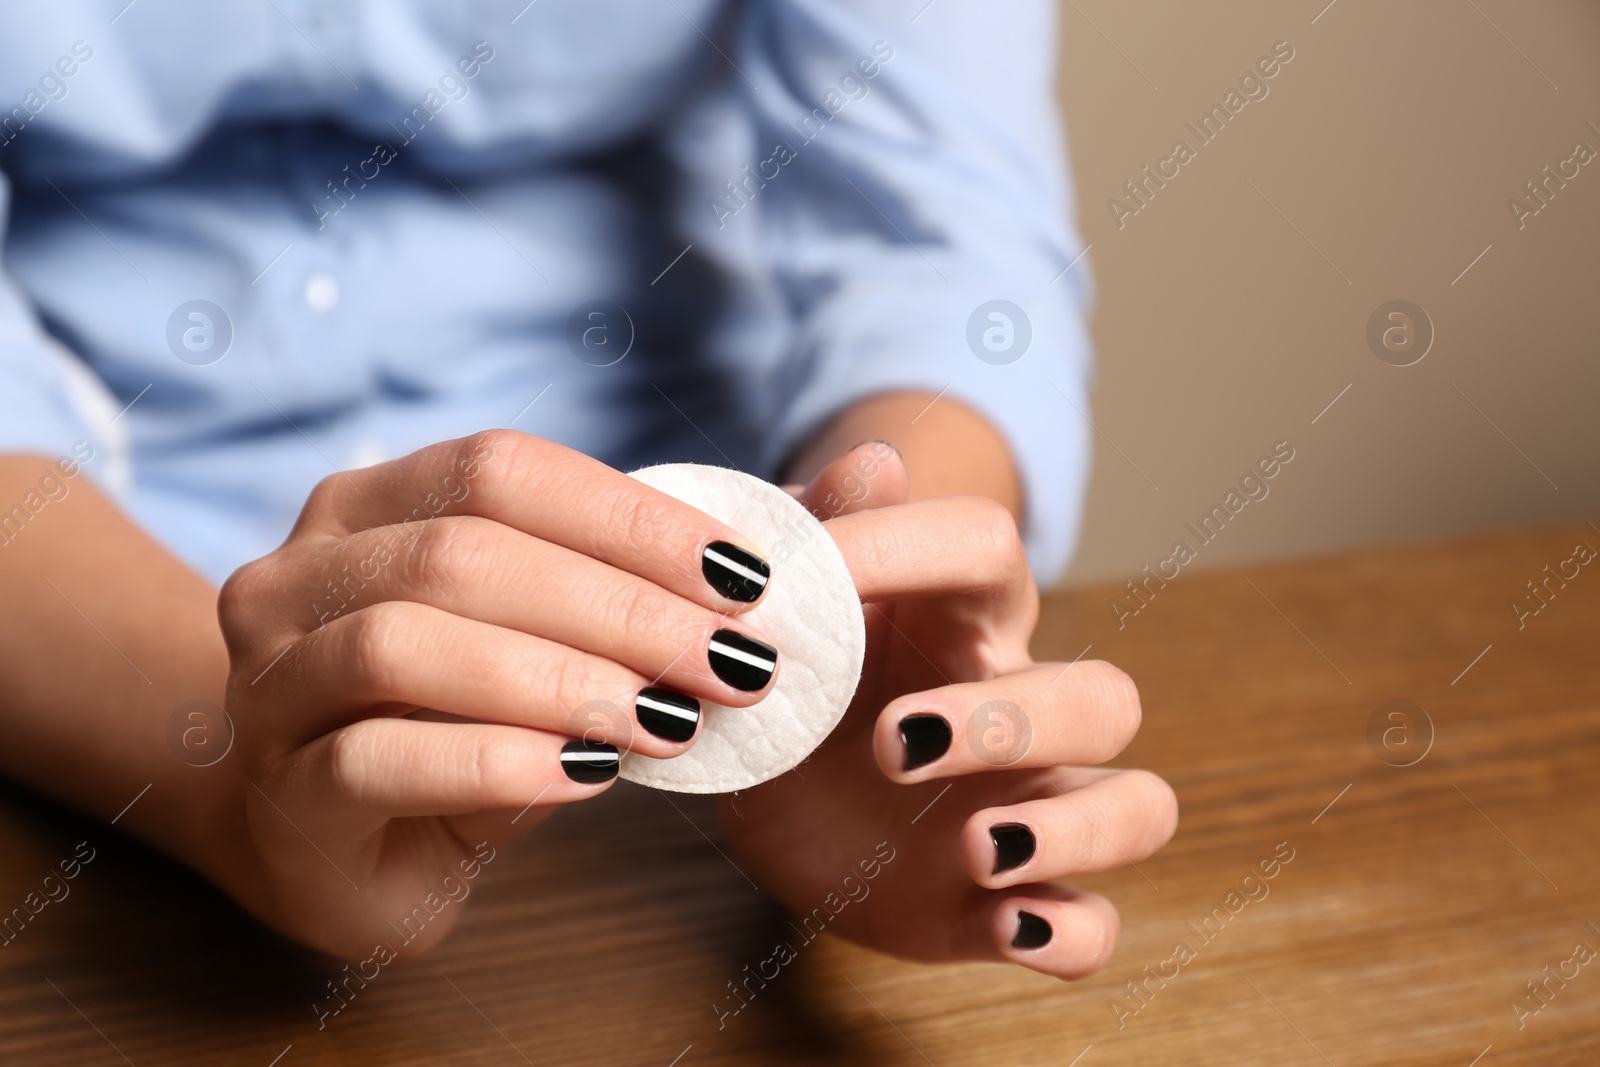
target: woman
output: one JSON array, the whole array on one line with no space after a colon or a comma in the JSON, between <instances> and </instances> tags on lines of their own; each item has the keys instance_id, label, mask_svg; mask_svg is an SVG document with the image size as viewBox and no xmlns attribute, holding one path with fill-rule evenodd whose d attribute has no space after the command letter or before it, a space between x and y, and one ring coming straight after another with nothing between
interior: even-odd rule
<instances>
[{"instance_id":1,"label":"woman","mask_svg":"<svg viewBox=\"0 0 1600 1067\"><path fill-rule=\"evenodd\" d=\"M1033 576L1056 576L1069 552L1085 465L1083 296L1053 109L1051 5L909 7L866 0L472 3L197 5L76 1L0 16L6 218L0 359L8 404L0 431L0 567L7 774L121 826L204 873L264 921L307 945L356 959L455 866L610 786L620 745L668 758L692 745L698 700L747 706L771 683L720 661L714 638L762 642L743 622L770 567L733 530L618 473L648 460L731 464L793 483L841 547L866 606L869 662L851 714L805 769L725 803L725 834L743 863L780 901L803 911L882 840L897 852L869 898L835 924L841 934L911 959L1002 958L1070 979L1103 965L1118 927L1110 902L1047 881L1145 857L1175 828L1172 792L1146 772L1089 770L1127 744L1140 716L1128 678L1103 663L1033 664L1026 647L1038 608ZM227 755L201 768L190 755L195 703L224 706L237 736ZM635 720L575 743L573 711L596 698L634 709ZM904 785L938 778L952 786L932 808ZM453 908L405 951L434 945L461 912Z\"/></svg>"}]
</instances>

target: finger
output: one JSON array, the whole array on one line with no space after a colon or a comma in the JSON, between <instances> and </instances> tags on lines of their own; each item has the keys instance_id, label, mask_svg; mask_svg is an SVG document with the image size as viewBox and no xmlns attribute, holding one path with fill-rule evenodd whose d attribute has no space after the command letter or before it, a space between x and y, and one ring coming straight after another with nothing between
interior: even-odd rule
<instances>
[{"instance_id":1,"label":"finger","mask_svg":"<svg viewBox=\"0 0 1600 1067\"><path fill-rule=\"evenodd\" d=\"M827 521L842 515L906 502L909 497L909 476L900 453L887 441L873 440L860 443L820 471L798 495L800 500L817 519Z\"/></svg>"},{"instance_id":2,"label":"finger","mask_svg":"<svg viewBox=\"0 0 1600 1067\"><path fill-rule=\"evenodd\" d=\"M352 534L319 552L319 576L303 580L321 594L311 608L323 626L355 607L399 600L425 604L468 618L538 636L616 661L669 687L730 706L747 706L759 700L777 672L778 653L748 624L702 606L631 573L487 519L467 515ZM771 670L758 669L749 656L771 662Z\"/></svg>"},{"instance_id":3,"label":"finger","mask_svg":"<svg viewBox=\"0 0 1600 1067\"><path fill-rule=\"evenodd\" d=\"M277 790L279 804L331 833L365 833L393 818L470 813L487 809L520 809L532 805L555 805L585 799L605 790L615 780L620 762L616 747L578 740L540 730L476 723L445 723L381 718L362 720L317 739L297 752Z\"/></svg>"},{"instance_id":4,"label":"finger","mask_svg":"<svg viewBox=\"0 0 1600 1067\"><path fill-rule=\"evenodd\" d=\"M960 683L896 698L877 716L872 747L881 771L895 782L907 783L1006 768L1031 768L1106 762L1121 752L1136 735L1142 715L1138 691L1126 674L1105 662L1092 660L1067 665L1047 664L980 682Z\"/></svg>"},{"instance_id":5,"label":"finger","mask_svg":"<svg viewBox=\"0 0 1600 1067\"><path fill-rule=\"evenodd\" d=\"M426 605L389 601L346 615L305 637L263 682L279 688L294 717L281 726L297 743L375 714L401 715L419 707L461 717L585 737L665 759L686 750L695 736L701 708L695 699L606 659L544 639L459 617Z\"/></svg>"},{"instance_id":6,"label":"finger","mask_svg":"<svg viewBox=\"0 0 1600 1067\"><path fill-rule=\"evenodd\" d=\"M1018 804L983 809L970 815L961 832L961 850L967 870L975 882L990 889L1115 869L1149 857L1168 842L1176 829L1178 814L1176 798L1168 783L1145 770L1111 771L1071 791Z\"/></svg>"},{"instance_id":7,"label":"finger","mask_svg":"<svg viewBox=\"0 0 1600 1067\"><path fill-rule=\"evenodd\" d=\"M511 430L492 430L425 448L395 461L330 476L314 489L291 537L335 538L371 528L452 515L473 515L491 519L647 579L707 607L733 612L745 610L765 590L771 567L740 533L702 512L574 450Z\"/></svg>"},{"instance_id":8,"label":"finger","mask_svg":"<svg viewBox=\"0 0 1600 1067\"><path fill-rule=\"evenodd\" d=\"M1028 886L1026 895L1008 895L995 907L989 921L993 944L1002 956L1028 968L1066 980L1080 980L1100 970L1110 960L1120 928L1120 919L1114 905L1100 894L1062 890L1063 897L1040 891L1055 887Z\"/></svg>"},{"instance_id":9,"label":"finger","mask_svg":"<svg viewBox=\"0 0 1600 1067\"><path fill-rule=\"evenodd\" d=\"M1026 554L1013 517L1001 504L984 497L945 497L908 503L897 507L844 513L826 525L840 549L863 601L878 601L907 597L975 593L982 594L991 611L1002 614L1028 613L1036 609L1037 594L1028 570Z\"/></svg>"},{"instance_id":10,"label":"finger","mask_svg":"<svg viewBox=\"0 0 1600 1067\"><path fill-rule=\"evenodd\" d=\"M1042 973L1068 980L1082 979L1102 968L1112 955L1120 928L1120 918L1110 901L1098 894L1047 884L1033 884L1002 892L980 893L960 927L958 953L972 958L1009 960Z\"/></svg>"}]
</instances>

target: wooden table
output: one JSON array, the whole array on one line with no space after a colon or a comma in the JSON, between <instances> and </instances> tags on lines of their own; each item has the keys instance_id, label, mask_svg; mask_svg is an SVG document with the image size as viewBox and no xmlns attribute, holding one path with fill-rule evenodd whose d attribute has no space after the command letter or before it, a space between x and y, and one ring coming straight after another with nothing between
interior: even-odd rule
<instances>
[{"instance_id":1,"label":"wooden table","mask_svg":"<svg viewBox=\"0 0 1600 1067\"><path fill-rule=\"evenodd\" d=\"M1575 945L1600 952L1600 566L1586 566L1520 629L1509 603L1583 541L1600 548L1600 529L1584 524L1236 570L1180 575L1119 631L1103 588L1051 599L1036 642L1039 656L1070 660L1086 648L1129 669L1145 695L1145 729L1124 760L1165 774L1180 796L1183 823L1170 848L1134 869L1082 880L1119 902L1125 930L1109 968L1074 986L998 965L912 967L824 937L719 1033L711 1006L746 962L760 958L783 916L718 853L710 805L621 785L601 800L551 821L484 871L466 922L440 952L408 968L390 968L320 1033L310 1006L335 968L252 924L203 883L127 840L12 788L0 796L0 903L17 903L82 839L98 850L93 863L0 954L0 1062L24 1064L481 1064L485 1065L990 1064L1593 1064L1600 1061L1600 959L1574 963ZM1424 718L1369 720L1395 699L1421 707L1435 735L1424 752ZM1273 851L1294 853L1270 882L1242 882ZM1169 963L1180 940L1193 958Z\"/></svg>"}]
</instances>

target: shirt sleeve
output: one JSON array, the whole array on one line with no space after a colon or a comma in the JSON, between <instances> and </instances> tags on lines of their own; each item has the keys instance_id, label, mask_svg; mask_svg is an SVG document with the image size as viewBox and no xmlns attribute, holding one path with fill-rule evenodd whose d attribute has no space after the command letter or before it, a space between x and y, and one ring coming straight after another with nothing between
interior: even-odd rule
<instances>
[{"instance_id":1,"label":"shirt sleeve","mask_svg":"<svg viewBox=\"0 0 1600 1067\"><path fill-rule=\"evenodd\" d=\"M842 408L876 393L914 389L960 401L981 413L1003 434L1020 469L1025 495L1024 535L1033 569L1042 586L1058 579L1072 553L1081 512L1091 442L1085 417L1091 354L1084 321L1089 292L1078 238L1068 217L1071 194L1055 93L1056 5L1048 0L928 6L873 0L789 0L749 4L735 55L743 103L753 117L757 163L726 192L729 211L760 203L757 243L792 318L791 344L782 361L778 393L783 399L764 441L764 460L775 465Z\"/></svg>"},{"instance_id":2,"label":"shirt sleeve","mask_svg":"<svg viewBox=\"0 0 1600 1067\"><path fill-rule=\"evenodd\" d=\"M84 366L43 330L34 311L9 273L0 269L0 453L34 453L57 459L75 454L74 445L95 439L74 401L78 394L104 393ZM4 247L11 211L11 187L6 175L0 171L0 248Z\"/></svg>"}]
</instances>

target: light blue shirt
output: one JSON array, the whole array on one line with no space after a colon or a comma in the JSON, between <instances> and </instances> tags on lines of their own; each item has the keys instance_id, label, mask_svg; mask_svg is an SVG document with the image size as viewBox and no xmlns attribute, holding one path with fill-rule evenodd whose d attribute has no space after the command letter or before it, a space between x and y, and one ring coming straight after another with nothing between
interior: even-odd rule
<instances>
[{"instance_id":1,"label":"light blue shirt","mask_svg":"<svg viewBox=\"0 0 1600 1067\"><path fill-rule=\"evenodd\" d=\"M84 470L160 541L215 581L280 544L319 478L488 427L508 426L565 443L621 468L677 459L732 465L770 477L795 449L849 403L886 390L922 390L981 411L1004 433L1023 472L1031 563L1043 581L1062 571L1075 536L1087 466L1085 282L1054 98L1055 3L855 0L237 0L49 0L0 13L0 451L69 456L78 441L95 450Z\"/></svg>"}]
</instances>

